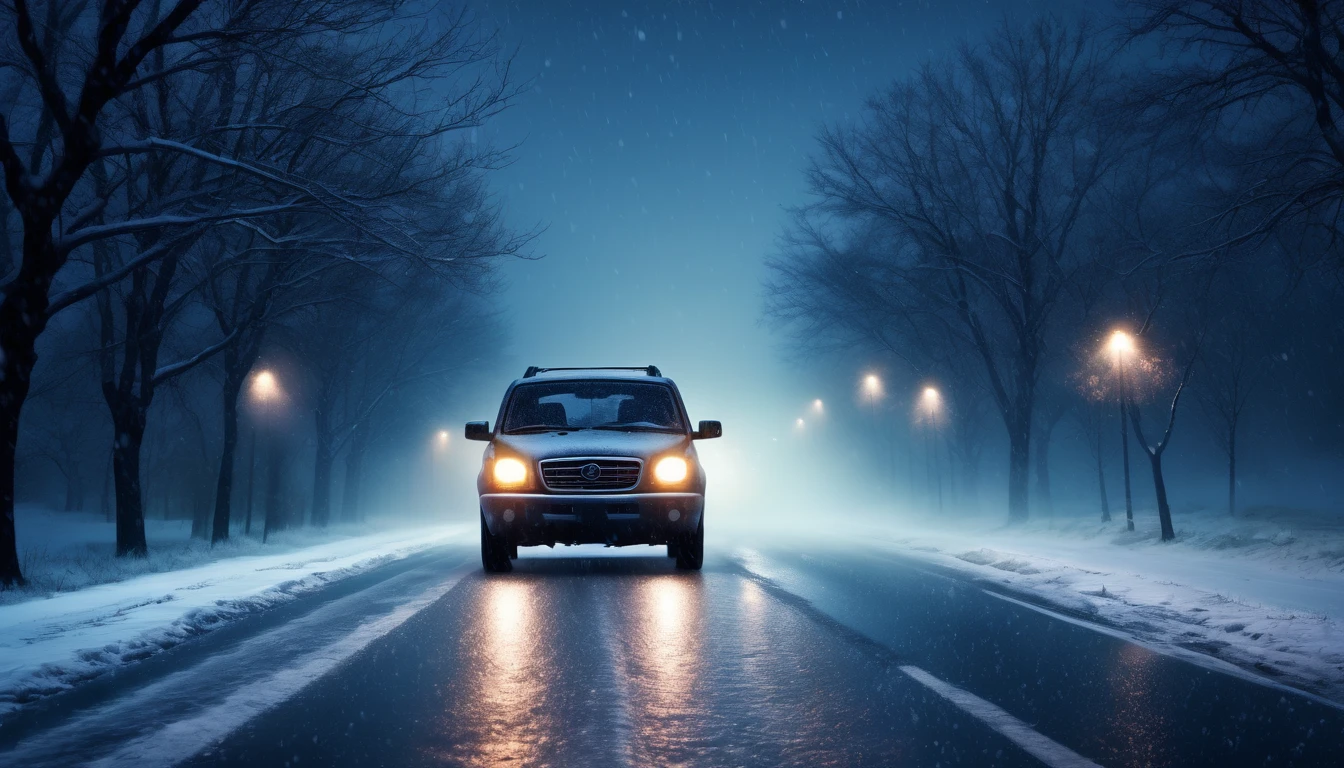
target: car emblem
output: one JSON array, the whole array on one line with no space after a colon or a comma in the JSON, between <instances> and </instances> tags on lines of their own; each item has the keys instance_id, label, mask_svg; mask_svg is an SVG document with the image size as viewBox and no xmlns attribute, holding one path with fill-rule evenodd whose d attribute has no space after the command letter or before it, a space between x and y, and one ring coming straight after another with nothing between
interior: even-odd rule
<instances>
[{"instance_id":1,"label":"car emblem","mask_svg":"<svg viewBox=\"0 0 1344 768\"><path fill-rule=\"evenodd\" d=\"M588 463L581 467L580 473L583 478L588 481L595 481L601 476L601 467L595 463Z\"/></svg>"}]
</instances>

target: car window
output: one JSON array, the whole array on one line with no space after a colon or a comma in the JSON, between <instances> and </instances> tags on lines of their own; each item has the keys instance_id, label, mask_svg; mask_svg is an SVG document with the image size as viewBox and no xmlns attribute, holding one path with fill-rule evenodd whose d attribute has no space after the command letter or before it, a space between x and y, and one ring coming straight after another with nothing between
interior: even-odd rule
<instances>
[{"instance_id":1,"label":"car window","mask_svg":"<svg viewBox=\"0 0 1344 768\"><path fill-rule=\"evenodd\" d=\"M556 381L519 385L513 392L504 420L503 432L507 433L545 428L614 428L670 430L682 431L686 428L669 387L657 384L617 381Z\"/></svg>"}]
</instances>

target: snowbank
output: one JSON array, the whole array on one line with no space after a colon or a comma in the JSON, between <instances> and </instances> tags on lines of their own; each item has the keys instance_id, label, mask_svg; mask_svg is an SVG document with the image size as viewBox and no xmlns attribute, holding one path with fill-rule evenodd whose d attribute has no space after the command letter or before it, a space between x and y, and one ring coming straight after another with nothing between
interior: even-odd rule
<instances>
[{"instance_id":1,"label":"snowbank","mask_svg":"<svg viewBox=\"0 0 1344 768\"><path fill-rule=\"evenodd\" d=\"M273 540L264 547L252 540L236 543L230 551L198 552L194 544L156 562L153 553L145 568L159 571L41 598L0 605L0 716L28 702L66 689L118 665L142 659L246 614L288 601L330 583L445 542L462 539L471 532L461 526L436 526L362 533L293 534ZM48 563L70 563L71 539L78 539L78 524L61 539L67 546L47 559ZM213 560L189 567L180 567L194 558ZM329 540L311 544L319 534ZM114 565L106 577L118 576Z\"/></svg>"},{"instance_id":2,"label":"snowbank","mask_svg":"<svg viewBox=\"0 0 1344 768\"><path fill-rule=\"evenodd\" d=\"M1187 513L1176 517L1177 541L1161 543L1154 514L1136 512L1136 532L1126 532L1123 516L1109 524L1079 520L1034 521L1023 526L985 526L953 531L943 527L905 528L880 542L906 555L963 573L993 590L1059 609L1067 615L1115 630L1152 648L1189 657L1192 653L1227 662L1246 671L1344 704L1344 522L1338 514L1258 507L1236 518L1212 512Z\"/></svg>"}]
</instances>

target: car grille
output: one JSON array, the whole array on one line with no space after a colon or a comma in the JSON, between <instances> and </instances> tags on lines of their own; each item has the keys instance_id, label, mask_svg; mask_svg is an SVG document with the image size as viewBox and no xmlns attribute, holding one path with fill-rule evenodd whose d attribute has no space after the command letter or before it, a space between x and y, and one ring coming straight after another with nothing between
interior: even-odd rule
<instances>
[{"instance_id":1,"label":"car grille","mask_svg":"<svg viewBox=\"0 0 1344 768\"><path fill-rule=\"evenodd\" d=\"M550 490L577 491L615 491L633 489L639 482L642 464L637 458L567 458L546 460L540 463L543 482ZM582 470L589 465L596 465L598 469L597 477L585 477Z\"/></svg>"}]
</instances>

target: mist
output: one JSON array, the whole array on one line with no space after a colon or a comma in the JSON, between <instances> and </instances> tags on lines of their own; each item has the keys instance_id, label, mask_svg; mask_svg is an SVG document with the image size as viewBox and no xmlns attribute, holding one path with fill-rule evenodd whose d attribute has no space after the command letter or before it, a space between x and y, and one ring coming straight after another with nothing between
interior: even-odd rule
<instances>
[{"instance_id":1,"label":"mist","mask_svg":"<svg viewBox=\"0 0 1344 768\"><path fill-rule=\"evenodd\" d=\"M874 523L1094 519L1124 511L1118 399L1103 349L1116 329L1135 334L1154 380L1133 386L1153 443L1164 431L1176 389L1183 391L1161 469L1173 515L1220 508L1296 507L1336 511L1341 485L1339 266L1329 217L1336 199L1294 176L1247 203L1256 183L1227 153L1240 153L1256 175L1273 172L1269 132L1288 130L1307 157L1317 141L1291 88L1216 114L1200 96L1158 106L1193 49L1160 58L1152 43L1182 40L1183 28L1144 28L1143 6L1123 4L1090 16L1078 4L1026 2L918 4L676 7L484 2L465 11L403 16L386 29L424 27L402 56L423 55L420 87L385 83L385 98L452 100L447 115L406 102L396 118L419 129L403 158L450 175L433 208L406 198L373 213L349 246L373 233L373 217L395 215L409 237L441 243L428 263L387 242L362 279L329 256L262 279L227 230L198 226L164 266L118 267L183 232L134 224L147 202L110 202L133 235L76 247L55 279L58 313L40 331L14 464L16 504L120 518L118 553L143 554L134 518L193 519L193 534L221 541L238 521L215 523L234 495L260 528L366 521L471 521L479 450L460 439L464 420L493 418L504 386L528 365L658 365L679 383L692 417L722 419L729 439L703 446L716 517L729 527L764 528L784 520L822 530L860 513ZM1080 143L1102 167L1084 180L1062 153L1035 179L1058 195L1031 212L1049 232L1044 293L1012 311L1038 325L1030 370L1013 368L1014 337L992 285L978 298L983 349L941 285L918 282L934 270L923 238L994 236L993 191L973 176L912 178L918 153L870 157L899 125L953 120L936 89L978 87L956 80L969 55L990 63L1012 38L1083 47L1070 120L1046 140ZM953 212L979 221L939 232L899 198L923 186L983 198ZM1131 445L1130 507L1144 520L1158 508L1147 453ZM23 280L18 206L5 206L7 285ZM244 253L280 236L241 209L265 196L251 189L230 214L249 226ZM11 131L40 130L38 105L17 101ZM1027 398L1030 424L1005 428L1004 403ZM1236 472L1229 495L1228 407L1236 408ZM371 56L386 37L351 37L349 57ZM436 64L437 45L470 51L465 64ZM170 115L141 112L107 119L170 126ZM143 429L138 458L109 450ZM116 175L72 197L120 193ZM271 402L255 392L261 372L278 382ZM468 227L475 251L452 253ZM965 275L1003 277L987 262ZM120 171L128 180L155 171L130 165ZM475 210L449 227L442 213ZM326 223L303 235L336 237Z\"/></svg>"}]
</instances>

